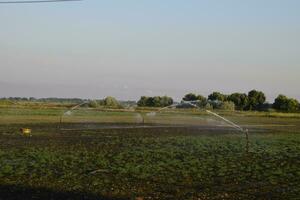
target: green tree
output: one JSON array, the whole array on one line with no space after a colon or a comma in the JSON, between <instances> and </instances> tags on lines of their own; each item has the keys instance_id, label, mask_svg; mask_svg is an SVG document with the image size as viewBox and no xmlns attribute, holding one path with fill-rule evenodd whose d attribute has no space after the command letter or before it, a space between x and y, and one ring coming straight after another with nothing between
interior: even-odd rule
<instances>
[{"instance_id":1,"label":"green tree","mask_svg":"<svg viewBox=\"0 0 300 200\"><path fill-rule=\"evenodd\" d=\"M161 106L164 107L172 105L174 102L172 98L167 96L162 96L160 102L161 100Z\"/></svg>"},{"instance_id":2,"label":"green tree","mask_svg":"<svg viewBox=\"0 0 300 200\"><path fill-rule=\"evenodd\" d=\"M230 95L229 95L227 99L229 100L227 101L232 101L235 105L236 109L241 110L247 109L246 108L248 104L248 98L247 94L243 93L234 93Z\"/></svg>"},{"instance_id":3,"label":"green tree","mask_svg":"<svg viewBox=\"0 0 300 200\"><path fill-rule=\"evenodd\" d=\"M148 97L144 96L143 95L137 103L138 106L141 107L145 107L147 102Z\"/></svg>"},{"instance_id":4,"label":"green tree","mask_svg":"<svg viewBox=\"0 0 300 200\"><path fill-rule=\"evenodd\" d=\"M198 104L196 105L200 107L205 107L207 103L207 99L203 96L201 95L197 95L193 93L188 93L190 94L186 94L183 98L183 101L194 101L194 104Z\"/></svg>"},{"instance_id":5,"label":"green tree","mask_svg":"<svg viewBox=\"0 0 300 200\"><path fill-rule=\"evenodd\" d=\"M223 110L234 111L235 110L235 106L234 102L230 101L224 101L226 102L222 102L220 105L219 109Z\"/></svg>"},{"instance_id":6,"label":"green tree","mask_svg":"<svg viewBox=\"0 0 300 200\"><path fill-rule=\"evenodd\" d=\"M121 107L120 103L113 97L109 96L107 97L103 100L104 106L115 108L119 108Z\"/></svg>"},{"instance_id":7,"label":"green tree","mask_svg":"<svg viewBox=\"0 0 300 200\"><path fill-rule=\"evenodd\" d=\"M289 100L288 98L287 111L290 112L295 112L299 110L300 106L299 107L299 102L295 99L290 98Z\"/></svg>"},{"instance_id":8,"label":"green tree","mask_svg":"<svg viewBox=\"0 0 300 200\"><path fill-rule=\"evenodd\" d=\"M290 112L294 112L299 110L299 102L295 99L286 97L285 95L278 95L274 102L273 107L274 108L278 110Z\"/></svg>"},{"instance_id":9,"label":"green tree","mask_svg":"<svg viewBox=\"0 0 300 200\"><path fill-rule=\"evenodd\" d=\"M247 109L250 110L258 110L263 107L264 104L266 100L265 94L263 92L255 90L251 90L250 92L249 90L248 97L248 104Z\"/></svg>"},{"instance_id":10,"label":"green tree","mask_svg":"<svg viewBox=\"0 0 300 200\"><path fill-rule=\"evenodd\" d=\"M219 101L223 102L226 101L227 96L223 94L222 94L219 92L214 92L208 96L208 99L212 101Z\"/></svg>"},{"instance_id":11,"label":"green tree","mask_svg":"<svg viewBox=\"0 0 300 200\"><path fill-rule=\"evenodd\" d=\"M193 93L188 93L190 94L186 94L183 98L184 101L194 101L198 100L197 95Z\"/></svg>"},{"instance_id":12,"label":"green tree","mask_svg":"<svg viewBox=\"0 0 300 200\"><path fill-rule=\"evenodd\" d=\"M173 99L171 97L165 96L160 96L150 97L142 96L138 102L139 103L137 103L139 107L165 107L173 104Z\"/></svg>"},{"instance_id":13,"label":"green tree","mask_svg":"<svg viewBox=\"0 0 300 200\"><path fill-rule=\"evenodd\" d=\"M155 107L155 98L153 97L147 97L146 104L147 107Z\"/></svg>"},{"instance_id":14,"label":"green tree","mask_svg":"<svg viewBox=\"0 0 300 200\"><path fill-rule=\"evenodd\" d=\"M287 106L288 98L285 96L281 94L275 99L273 106L273 108L277 109L278 110L287 110Z\"/></svg>"},{"instance_id":15,"label":"green tree","mask_svg":"<svg viewBox=\"0 0 300 200\"><path fill-rule=\"evenodd\" d=\"M89 101L88 106L92 108L97 108L99 105L97 101L95 100L91 100L93 101Z\"/></svg>"},{"instance_id":16,"label":"green tree","mask_svg":"<svg viewBox=\"0 0 300 200\"><path fill-rule=\"evenodd\" d=\"M197 95L197 99L198 103L197 103L199 107L205 107L206 106L208 102L207 103L207 98L205 98L205 97L201 95Z\"/></svg>"},{"instance_id":17,"label":"green tree","mask_svg":"<svg viewBox=\"0 0 300 200\"><path fill-rule=\"evenodd\" d=\"M154 98L153 96L154 107L161 107L162 106L161 103L161 97L157 96L155 96Z\"/></svg>"}]
</instances>

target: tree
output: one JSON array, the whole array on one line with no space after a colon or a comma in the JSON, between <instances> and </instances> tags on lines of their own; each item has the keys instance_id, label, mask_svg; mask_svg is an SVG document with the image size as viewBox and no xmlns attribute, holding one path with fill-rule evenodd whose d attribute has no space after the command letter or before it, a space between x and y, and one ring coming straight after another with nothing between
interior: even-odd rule
<instances>
[{"instance_id":1,"label":"tree","mask_svg":"<svg viewBox=\"0 0 300 200\"><path fill-rule=\"evenodd\" d=\"M155 107L161 107L162 106L161 103L161 97L157 96L153 97L154 108Z\"/></svg>"},{"instance_id":2,"label":"tree","mask_svg":"<svg viewBox=\"0 0 300 200\"><path fill-rule=\"evenodd\" d=\"M205 107L206 106L208 102L207 103L207 98L203 97L205 96L199 95L198 94L197 99L198 103L196 104L200 107Z\"/></svg>"},{"instance_id":3,"label":"tree","mask_svg":"<svg viewBox=\"0 0 300 200\"><path fill-rule=\"evenodd\" d=\"M247 109L250 110L260 110L260 108L262 108L266 100L265 94L263 92L254 90L250 90L252 91L249 91L248 96L248 102Z\"/></svg>"},{"instance_id":4,"label":"tree","mask_svg":"<svg viewBox=\"0 0 300 200\"><path fill-rule=\"evenodd\" d=\"M273 106L274 109L281 110L287 110L287 104L288 98L285 96L281 94L275 99Z\"/></svg>"},{"instance_id":5,"label":"tree","mask_svg":"<svg viewBox=\"0 0 300 200\"><path fill-rule=\"evenodd\" d=\"M194 101L198 100L197 95L192 93L188 93L190 94L186 94L183 98L184 101Z\"/></svg>"},{"instance_id":6,"label":"tree","mask_svg":"<svg viewBox=\"0 0 300 200\"><path fill-rule=\"evenodd\" d=\"M233 102L234 103L236 108L240 110L242 110L246 109L246 108L248 104L248 98L247 94L243 93L234 93L228 96L228 100Z\"/></svg>"},{"instance_id":7,"label":"tree","mask_svg":"<svg viewBox=\"0 0 300 200\"><path fill-rule=\"evenodd\" d=\"M150 97L142 96L138 102L139 103L137 103L139 107L165 107L173 104L173 99L171 97L165 96L160 96Z\"/></svg>"},{"instance_id":8,"label":"tree","mask_svg":"<svg viewBox=\"0 0 300 200\"><path fill-rule=\"evenodd\" d=\"M216 100L217 101L209 101L209 104L213 109L228 110L232 111L235 110L235 104L233 102L229 101L224 101L224 102Z\"/></svg>"},{"instance_id":9,"label":"tree","mask_svg":"<svg viewBox=\"0 0 300 200\"><path fill-rule=\"evenodd\" d=\"M93 108L97 108L99 105L97 101L95 100L93 100L89 102L88 105L89 107Z\"/></svg>"},{"instance_id":10,"label":"tree","mask_svg":"<svg viewBox=\"0 0 300 200\"><path fill-rule=\"evenodd\" d=\"M160 103L161 101L161 106L164 107L172 105L174 102L172 98L167 96L162 96L164 97L161 97Z\"/></svg>"},{"instance_id":11,"label":"tree","mask_svg":"<svg viewBox=\"0 0 300 200\"><path fill-rule=\"evenodd\" d=\"M219 92L214 92L208 96L208 99L212 101L219 101L223 102L226 101L227 96L223 94L222 94Z\"/></svg>"},{"instance_id":12,"label":"tree","mask_svg":"<svg viewBox=\"0 0 300 200\"><path fill-rule=\"evenodd\" d=\"M145 107L146 105L146 104L148 97L144 96L143 95L137 103L138 106L141 107Z\"/></svg>"},{"instance_id":13,"label":"tree","mask_svg":"<svg viewBox=\"0 0 300 200\"><path fill-rule=\"evenodd\" d=\"M147 107L154 107L155 105L155 101L154 97L147 97L146 104Z\"/></svg>"},{"instance_id":14,"label":"tree","mask_svg":"<svg viewBox=\"0 0 300 200\"><path fill-rule=\"evenodd\" d=\"M192 93L188 93L190 94L186 94L183 98L183 101L189 101L194 104L200 107L205 107L207 103L207 99L203 96L201 95L197 95Z\"/></svg>"},{"instance_id":15,"label":"tree","mask_svg":"<svg viewBox=\"0 0 300 200\"><path fill-rule=\"evenodd\" d=\"M109 96L107 97L103 100L104 107L105 106L115 108L119 108L121 107L120 103L113 97Z\"/></svg>"},{"instance_id":16,"label":"tree","mask_svg":"<svg viewBox=\"0 0 300 200\"><path fill-rule=\"evenodd\" d=\"M274 105L273 103L273 108L277 109L278 110L290 112L294 112L299 110L299 102L295 99L286 97L285 95L278 95L278 96L275 100Z\"/></svg>"},{"instance_id":17,"label":"tree","mask_svg":"<svg viewBox=\"0 0 300 200\"><path fill-rule=\"evenodd\" d=\"M224 102L223 102L220 104L220 108L218 109L225 110L234 111L235 110L235 106L234 102L230 101L226 101Z\"/></svg>"},{"instance_id":18,"label":"tree","mask_svg":"<svg viewBox=\"0 0 300 200\"><path fill-rule=\"evenodd\" d=\"M289 98L291 99L288 99L287 107L287 111L290 112L295 112L299 110L300 108L299 102L295 99Z\"/></svg>"}]
</instances>

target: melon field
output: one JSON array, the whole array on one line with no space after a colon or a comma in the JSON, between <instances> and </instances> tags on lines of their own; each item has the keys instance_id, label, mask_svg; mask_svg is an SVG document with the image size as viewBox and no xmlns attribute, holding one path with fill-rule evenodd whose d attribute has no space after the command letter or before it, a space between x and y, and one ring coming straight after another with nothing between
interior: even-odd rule
<instances>
[{"instance_id":1,"label":"melon field","mask_svg":"<svg viewBox=\"0 0 300 200\"><path fill-rule=\"evenodd\" d=\"M297 199L300 195L300 115L232 112L233 113L218 113L249 130L249 148L247 152L245 135L229 126L223 122L203 112L189 111L146 114L149 112L85 110L74 111L73 115L62 116L63 110L54 108L0 108L0 199L185 199ZM32 130L31 137L25 137L20 133L19 128L28 128Z\"/></svg>"}]
</instances>

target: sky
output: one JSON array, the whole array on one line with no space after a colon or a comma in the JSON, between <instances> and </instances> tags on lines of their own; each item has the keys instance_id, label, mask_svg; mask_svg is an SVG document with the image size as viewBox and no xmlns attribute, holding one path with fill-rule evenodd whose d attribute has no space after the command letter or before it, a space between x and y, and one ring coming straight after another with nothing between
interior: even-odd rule
<instances>
[{"instance_id":1,"label":"sky","mask_svg":"<svg viewBox=\"0 0 300 200\"><path fill-rule=\"evenodd\" d=\"M184 1L180 0L84 0L76 2L31 4L0 4L0 96L5 97L14 96L31 97L63 97L102 98L106 96L113 96L123 100L136 100L141 96L167 95L179 100L184 94L192 92L206 96L213 91L219 91L224 93L247 92L252 89L263 90L271 103L278 94L283 94L300 100L300 0L188 0Z\"/></svg>"}]
</instances>

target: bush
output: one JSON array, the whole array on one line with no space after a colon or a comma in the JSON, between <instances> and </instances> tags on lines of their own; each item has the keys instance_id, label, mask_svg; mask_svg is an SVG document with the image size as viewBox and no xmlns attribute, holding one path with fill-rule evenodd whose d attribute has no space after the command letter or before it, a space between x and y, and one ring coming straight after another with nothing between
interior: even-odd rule
<instances>
[{"instance_id":1,"label":"bush","mask_svg":"<svg viewBox=\"0 0 300 200\"><path fill-rule=\"evenodd\" d=\"M246 109L246 108L248 104L248 98L247 94L241 93L234 93L230 95L229 95L227 99L228 101L232 101L235 105L235 108L239 110L243 110Z\"/></svg>"},{"instance_id":2,"label":"bush","mask_svg":"<svg viewBox=\"0 0 300 200\"><path fill-rule=\"evenodd\" d=\"M287 97L283 95L279 95L275 100L274 105L273 103L273 108L275 108L277 110L290 112L294 112L299 111L299 103L296 99L290 98Z\"/></svg>"},{"instance_id":3,"label":"bush","mask_svg":"<svg viewBox=\"0 0 300 200\"><path fill-rule=\"evenodd\" d=\"M222 102L220 108L221 110L225 110L234 111L235 109L235 104L233 102L229 101L224 101L226 102Z\"/></svg>"},{"instance_id":4,"label":"bush","mask_svg":"<svg viewBox=\"0 0 300 200\"><path fill-rule=\"evenodd\" d=\"M88 106L92 108L96 108L100 106L99 105L97 101L95 100L93 100L89 102L88 105Z\"/></svg>"},{"instance_id":5,"label":"bush","mask_svg":"<svg viewBox=\"0 0 300 200\"><path fill-rule=\"evenodd\" d=\"M212 101L222 101L222 102L227 100L227 95L222 94L219 92L214 92L208 96L208 99Z\"/></svg>"},{"instance_id":6,"label":"bush","mask_svg":"<svg viewBox=\"0 0 300 200\"><path fill-rule=\"evenodd\" d=\"M192 93L188 93L190 94L186 94L183 98L184 101L194 101L198 100L197 95Z\"/></svg>"},{"instance_id":7,"label":"bush","mask_svg":"<svg viewBox=\"0 0 300 200\"><path fill-rule=\"evenodd\" d=\"M165 107L169 106L173 104L173 99L171 97L165 96L160 96L150 97L142 96L138 102L137 103L139 107Z\"/></svg>"},{"instance_id":8,"label":"bush","mask_svg":"<svg viewBox=\"0 0 300 200\"><path fill-rule=\"evenodd\" d=\"M247 110L260 110L263 106L264 102L265 104L266 99L265 94L263 92L254 90L251 90L248 94L248 101Z\"/></svg>"},{"instance_id":9,"label":"bush","mask_svg":"<svg viewBox=\"0 0 300 200\"><path fill-rule=\"evenodd\" d=\"M210 103L209 103L213 108L214 109L227 110L234 111L235 109L235 104L233 102L229 101L221 102L223 101L210 101Z\"/></svg>"},{"instance_id":10,"label":"bush","mask_svg":"<svg viewBox=\"0 0 300 200\"><path fill-rule=\"evenodd\" d=\"M107 97L103 100L102 101L102 105L108 107L115 108L119 108L123 107L121 105L114 97L109 96Z\"/></svg>"}]
</instances>

